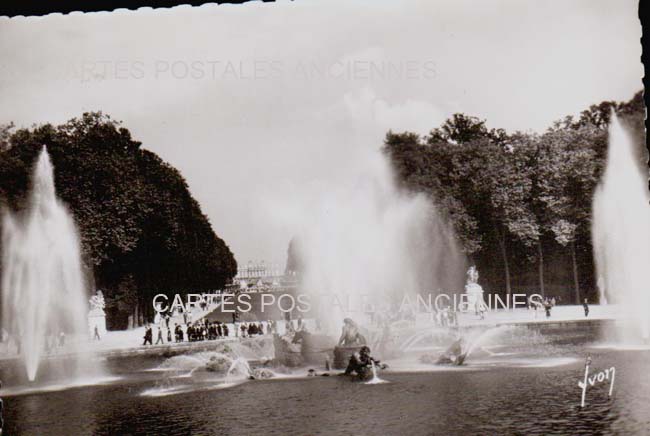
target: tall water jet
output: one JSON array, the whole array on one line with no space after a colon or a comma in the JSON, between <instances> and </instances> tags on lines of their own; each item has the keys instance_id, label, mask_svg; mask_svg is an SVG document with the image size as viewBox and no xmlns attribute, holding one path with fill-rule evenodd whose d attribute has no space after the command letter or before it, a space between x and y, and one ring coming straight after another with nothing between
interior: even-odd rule
<instances>
[{"instance_id":1,"label":"tall water jet","mask_svg":"<svg viewBox=\"0 0 650 436\"><path fill-rule=\"evenodd\" d=\"M331 333L340 332L343 318L350 317L366 325L373 311L394 315L409 295L408 303L415 303L417 293L444 291L449 292L460 289L464 268L464 257L457 246L452 230L440 217L431 203L423 196L402 192L397 186L388 159L378 150L372 150L359 160L359 169L347 180L339 180L312 198L312 203L303 207L298 228L298 251L304 268L302 280L302 290L318 297L319 317L323 322L323 327ZM416 304L408 304L408 309L414 309Z\"/></svg>"},{"instance_id":2,"label":"tall water jet","mask_svg":"<svg viewBox=\"0 0 650 436\"><path fill-rule=\"evenodd\" d=\"M86 334L85 318L86 312L86 292L83 279L80 246L77 231L72 217L66 208L56 196L53 168L45 146L38 157L33 173L27 208L19 214L5 213L3 220L2 249L2 313L3 327L19 343L28 378L32 382L36 377L47 339L53 335L58 339L61 334L68 338L68 347L74 347L74 338Z\"/></svg>"},{"instance_id":3,"label":"tall water jet","mask_svg":"<svg viewBox=\"0 0 650 436\"><path fill-rule=\"evenodd\" d=\"M400 105L394 106L381 99L369 87L345 95L342 100L324 109L318 116L342 133L344 139L331 144L313 141L315 161L322 156L330 162L326 172L321 172L325 164L318 163L316 171L296 183L289 179L277 188L269 187L261 197L267 215L276 220L279 232L289 231L293 240L290 250L290 257L300 276L300 293L310 295L311 309L306 317L318 316L323 331L338 336L341 332L343 318L348 317L363 327L373 320L377 327L397 311L406 294L414 304L416 294L423 294L426 303L428 294L461 292L466 270L466 259L457 243L452 229L426 195L415 195L401 188L388 155L381 149L388 131L425 132L433 120L425 113L405 116Z\"/></svg>"},{"instance_id":4,"label":"tall water jet","mask_svg":"<svg viewBox=\"0 0 650 436\"><path fill-rule=\"evenodd\" d=\"M593 201L592 236L597 272L601 289L605 290L608 301L619 304L622 310L620 338L626 342L633 342L642 339L646 342L650 337L650 280L646 271L650 263L650 196L648 192L648 172L643 170L633 141L616 116L612 114L609 130L609 141L606 167L601 180L595 191Z\"/></svg>"}]
</instances>

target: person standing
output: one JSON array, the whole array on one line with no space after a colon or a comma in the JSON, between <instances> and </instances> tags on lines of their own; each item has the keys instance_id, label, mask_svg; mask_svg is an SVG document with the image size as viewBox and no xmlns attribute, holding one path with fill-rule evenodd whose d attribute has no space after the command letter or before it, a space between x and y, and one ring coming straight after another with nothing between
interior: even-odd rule
<instances>
[{"instance_id":1,"label":"person standing","mask_svg":"<svg viewBox=\"0 0 650 436\"><path fill-rule=\"evenodd\" d=\"M145 330L144 341L142 345L147 345L147 342L149 345L153 345L152 342L152 328L147 324L145 328Z\"/></svg>"},{"instance_id":2,"label":"person standing","mask_svg":"<svg viewBox=\"0 0 650 436\"><path fill-rule=\"evenodd\" d=\"M158 330L157 337L156 345L160 344L158 343L164 344L163 337L163 335L162 330L160 326L158 326Z\"/></svg>"},{"instance_id":3,"label":"person standing","mask_svg":"<svg viewBox=\"0 0 650 436\"><path fill-rule=\"evenodd\" d=\"M585 317L588 317L589 311L588 300L589 299L585 298L583 304L584 311L585 315Z\"/></svg>"},{"instance_id":4,"label":"person standing","mask_svg":"<svg viewBox=\"0 0 650 436\"><path fill-rule=\"evenodd\" d=\"M94 327L94 340L100 340L100 336L99 334L98 327L96 324Z\"/></svg>"},{"instance_id":5,"label":"person standing","mask_svg":"<svg viewBox=\"0 0 650 436\"><path fill-rule=\"evenodd\" d=\"M544 302L544 306L547 318L550 318L551 314L551 310L552 306L551 302L547 299Z\"/></svg>"}]
</instances>

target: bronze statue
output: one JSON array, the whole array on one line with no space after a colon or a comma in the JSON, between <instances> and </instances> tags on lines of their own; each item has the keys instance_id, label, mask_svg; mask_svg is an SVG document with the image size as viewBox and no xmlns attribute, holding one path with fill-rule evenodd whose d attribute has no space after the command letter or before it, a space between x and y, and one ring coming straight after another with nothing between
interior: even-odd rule
<instances>
[{"instance_id":1,"label":"bronze statue","mask_svg":"<svg viewBox=\"0 0 650 436\"><path fill-rule=\"evenodd\" d=\"M357 354L356 352L350 357L348 365L343 375L351 375L355 374L361 380L370 380L373 376L373 367L382 369L386 369L387 365L382 363L378 360L370 356L370 348L367 346L362 346Z\"/></svg>"},{"instance_id":2,"label":"bronze statue","mask_svg":"<svg viewBox=\"0 0 650 436\"><path fill-rule=\"evenodd\" d=\"M366 341L365 337L361 334L357 325L353 320L349 318L344 318L344 324L340 338L338 344L340 346L346 346L365 345Z\"/></svg>"}]
</instances>

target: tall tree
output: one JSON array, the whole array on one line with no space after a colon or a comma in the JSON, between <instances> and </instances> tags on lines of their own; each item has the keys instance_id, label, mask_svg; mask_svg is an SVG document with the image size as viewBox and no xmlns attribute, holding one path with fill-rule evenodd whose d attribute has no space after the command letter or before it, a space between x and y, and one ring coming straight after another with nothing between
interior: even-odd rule
<instances>
[{"instance_id":1,"label":"tall tree","mask_svg":"<svg viewBox=\"0 0 650 436\"><path fill-rule=\"evenodd\" d=\"M547 156L547 165L539 169L546 182L541 187L540 197L545 206L549 229L555 240L561 247L569 247L571 256L574 287L574 302L580 304L580 286L576 250L577 239L580 234L588 233L591 210L591 194L597 182L597 166L596 152L590 147L598 126L585 125L577 129L566 128L550 130L540 138L553 152Z\"/></svg>"},{"instance_id":2,"label":"tall tree","mask_svg":"<svg viewBox=\"0 0 650 436\"><path fill-rule=\"evenodd\" d=\"M236 274L236 263L230 249L214 232L207 218L189 192L187 184L179 172L154 154L141 148L141 143L132 139L128 130L102 113L87 113L60 126L45 125L17 131L11 135L8 148L0 152L0 193L6 206L16 210L24 207L33 162L43 146L47 146L54 166L57 193L69 207L79 228L85 263L97 287L105 292L111 327L126 327L129 316L138 323L141 314L152 316L151 298L158 293L181 294L219 289Z\"/></svg>"},{"instance_id":3,"label":"tall tree","mask_svg":"<svg viewBox=\"0 0 650 436\"><path fill-rule=\"evenodd\" d=\"M546 292L546 274L549 280L565 276L557 269L546 271L546 264L561 256L570 255L573 300L578 302L582 292L582 276L591 288L594 282L593 275L584 273L593 268L590 232L591 200L595 184L601 174L607 152L607 127L613 109L631 130L636 141L641 143L645 137L644 124L645 109L642 92L638 92L628 103L604 102L591 106L576 117L568 116L556 122L542 135L517 132L510 135L502 129L489 129L483 119L463 114L455 114L424 138L408 132L387 134L384 149L392 161L400 184L408 190L426 193L446 214L468 256L486 259L484 266L489 274L482 274L483 280L493 280L496 264L492 259L501 258L506 291L510 293L512 269L528 287L528 268L520 259L537 261L537 278L541 294ZM647 157L639 156L639 162L647 162Z\"/></svg>"}]
</instances>

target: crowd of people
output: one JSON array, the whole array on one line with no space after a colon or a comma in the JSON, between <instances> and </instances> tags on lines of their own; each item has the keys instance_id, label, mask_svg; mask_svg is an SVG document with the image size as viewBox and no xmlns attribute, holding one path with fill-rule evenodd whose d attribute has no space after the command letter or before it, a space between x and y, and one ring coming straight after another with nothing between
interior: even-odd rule
<instances>
[{"instance_id":1,"label":"crowd of people","mask_svg":"<svg viewBox=\"0 0 650 436\"><path fill-rule=\"evenodd\" d=\"M279 333L277 321L270 320L264 321L239 322L234 315L232 324L219 321L211 321L206 318L193 321L191 313L184 313L179 323L172 323L172 314L165 314L157 325L146 325L143 345L155 345L167 343L191 342L229 338L248 338ZM450 307L431 312L433 322L440 327L459 327L459 312ZM535 313L535 319L543 310L546 318L550 318L553 307L560 302L559 297L547 297L542 301L531 301L528 308ZM408 316L401 314L377 312L371 315L371 324L381 326L396 322L396 318L415 321L415 314ZM284 323L284 330L287 334L302 331L304 327L302 317L295 320L288 319ZM476 315L484 319L485 312L482 306L476 305ZM586 298L582 305L585 313L585 317L589 316L589 307ZM316 331L320 330L317 320L316 322Z\"/></svg>"},{"instance_id":2,"label":"crowd of people","mask_svg":"<svg viewBox=\"0 0 650 436\"><path fill-rule=\"evenodd\" d=\"M224 338L229 336L229 328L227 324L219 322L220 321L212 322L205 320L201 320L188 325L185 332L187 341L192 342L206 340L212 340ZM184 338L183 330L180 325L176 324L174 328L175 334L175 342L183 342Z\"/></svg>"},{"instance_id":3,"label":"crowd of people","mask_svg":"<svg viewBox=\"0 0 650 436\"><path fill-rule=\"evenodd\" d=\"M241 337L245 338L246 337L252 337L257 335L272 334L271 320L266 323L266 329L264 323L256 323L252 322L247 324L242 322L240 326Z\"/></svg>"},{"instance_id":4,"label":"crowd of people","mask_svg":"<svg viewBox=\"0 0 650 436\"><path fill-rule=\"evenodd\" d=\"M189 321L189 316L182 319L189 322L175 323L171 322L172 317L167 315L163 317L158 325L150 324L146 324L143 345L155 345L175 342L173 343L191 342L222 339L232 337L246 338L269 334L277 333L277 326L276 321L271 320L263 322L235 322L230 324L219 321L211 321L205 318L192 322ZM154 343L154 328L156 331L156 339Z\"/></svg>"}]
</instances>

